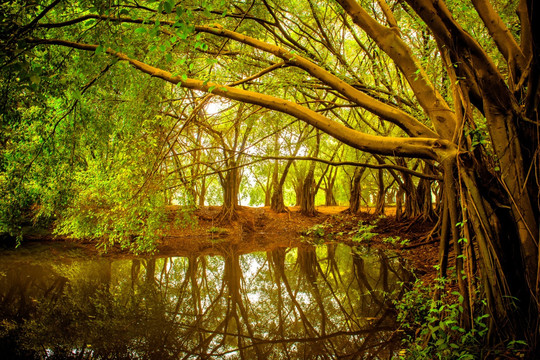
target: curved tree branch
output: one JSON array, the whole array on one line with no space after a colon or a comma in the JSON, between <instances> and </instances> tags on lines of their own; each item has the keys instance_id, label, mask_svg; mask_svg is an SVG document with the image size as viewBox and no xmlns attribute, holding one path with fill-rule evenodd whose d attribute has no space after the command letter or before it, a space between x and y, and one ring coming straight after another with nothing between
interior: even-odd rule
<instances>
[{"instance_id":1,"label":"curved tree branch","mask_svg":"<svg viewBox=\"0 0 540 360\"><path fill-rule=\"evenodd\" d=\"M399 109L384 103L366 94L305 58L297 54L293 54L285 49L236 32L225 29L220 25L208 26L201 26L199 25L194 27L196 32L202 32L233 40L274 55L282 59L288 65L300 68L342 94L350 101L355 103L376 115L395 124L401 128L408 134L412 136L435 138L439 137L437 134L412 116ZM86 15L81 17L60 23L43 24L39 25L44 28L62 27L72 25L76 23L90 19L99 19L125 23L135 23L140 24L149 23L148 20L100 15ZM168 21L161 21L162 25L174 26L174 22Z\"/></svg>"},{"instance_id":2,"label":"curved tree branch","mask_svg":"<svg viewBox=\"0 0 540 360\"><path fill-rule=\"evenodd\" d=\"M517 83L519 81L519 77L525 70L527 65L527 61L517 42L499 16L492 7L489 0L471 0L477 12L480 16L490 35L495 42L498 49L505 58L507 62L513 78L513 83Z\"/></svg>"},{"instance_id":3,"label":"curved tree branch","mask_svg":"<svg viewBox=\"0 0 540 360\"><path fill-rule=\"evenodd\" d=\"M434 124L439 135L447 139L452 139L457 123L455 115L450 109L447 103L434 87L427 74L412 53L408 45L404 42L396 31L392 28L388 28L380 24L375 20L354 0L338 0L338 2L349 15L355 24L362 28L394 62L398 66L410 85L422 107Z\"/></svg>"},{"instance_id":4,"label":"curved tree branch","mask_svg":"<svg viewBox=\"0 0 540 360\"><path fill-rule=\"evenodd\" d=\"M167 71L128 57L127 55L108 48L104 52L118 59L127 62L140 71L168 82L182 87L214 94L226 98L260 106L290 115L315 127L348 145L363 151L384 155L425 158L437 160L457 154L457 148L447 140L422 137L414 138L405 138L370 135L347 127L328 118L314 111L290 101L272 96L210 82L176 76ZM96 51L99 46L56 39L29 39L31 43L38 44L57 45L89 51Z\"/></svg>"}]
</instances>

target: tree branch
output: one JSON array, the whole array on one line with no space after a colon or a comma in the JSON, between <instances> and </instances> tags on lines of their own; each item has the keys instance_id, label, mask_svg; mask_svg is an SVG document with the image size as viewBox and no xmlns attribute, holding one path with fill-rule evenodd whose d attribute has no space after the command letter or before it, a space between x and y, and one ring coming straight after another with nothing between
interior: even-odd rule
<instances>
[{"instance_id":1,"label":"tree branch","mask_svg":"<svg viewBox=\"0 0 540 360\"><path fill-rule=\"evenodd\" d=\"M416 177L425 179L430 180L437 180L442 181L442 177L440 176L430 174L426 174L409 169L409 168L397 165L385 163L381 164L375 164L346 161L335 162L319 158L307 156L258 156L247 154L246 155L253 157L257 157L263 160L288 160L309 161L313 161L323 163L332 166L349 166L364 167L374 169L391 169L406 173Z\"/></svg>"},{"instance_id":2,"label":"tree branch","mask_svg":"<svg viewBox=\"0 0 540 360\"><path fill-rule=\"evenodd\" d=\"M456 124L455 114L450 109L447 103L434 87L425 71L413 54L408 46L395 31L380 24L375 20L354 0L339 0L337 1L349 15L355 24L362 28L394 62L400 69L414 92L420 104L435 126L438 134L447 139L452 139Z\"/></svg>"},{"instance_id":3,"label":"tree branch","mask_svg":"<svg viewBox=\"0 0 540 360\"><path fill-rule=\"evenodd\" d=\"M315 127L350 146L366 152L392 156L416 157L437 160L445 157L457 155L457 148L450 142L446 140L421 137L415 138L407 138L371 135L349 128L326 117L314 111L287 100L264 94L223 85L179 76L175 76L169 72L128 57L127 55L108 48L104 52L118 59L127 62L140 71L168 82L182 87L214 94L226 98L256 105L290 115ZM35 44L59 45L89 51L96 51L99 46L56 39L29 39L28 41Z\"/></svg>"},{"instance_id":4,"label":"tree branch","mask_svg":"<svg viewBox=\"0 0 540 360\"><path fill-rule=\"evenodd\" d=\"M490 0L472 0L474 7L484 23L490 35L494 40L497 47L506 60L509 68L512 75L514 84L519 81L519 77L525 70L527 65L527 61L517 42L512 35L509 30L491 5Z\"/></svg>"},{"instance_id":5,"label":"tree branch","mask_svg":"<svg viewBox=\"0 0 540 360\"><path fill-rule=\"evenodd\" d=\"M297 54L293 54L281 47L264 42L259 40L233 31L227 30L218 24L213 26L195 26L195 32L202 32L237 41L271 54L280 58L288 65L301 68L327 85L343 94L348 100L357 104L376 115L399 126L409 135L421 137L438 138L437 134L412 116L399 109L384 103L360 91L344 81L305 58ZM148 20L100 15L86 15L81 17L60 23L41 24L40 27L47 28L62 27L72 25L76 23L90 19L98 19L126 23L136 23L140 24L149 23ZM174 22L164 20L160 22L163 25L173 26Z\"/></svg>"}]
</instances>

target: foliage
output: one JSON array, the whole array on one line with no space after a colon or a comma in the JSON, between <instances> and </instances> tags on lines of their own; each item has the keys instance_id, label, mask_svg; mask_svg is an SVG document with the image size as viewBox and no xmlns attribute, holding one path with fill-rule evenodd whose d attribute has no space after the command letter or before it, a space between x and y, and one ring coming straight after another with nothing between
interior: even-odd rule
<instances>
[{"instance_id":1,"label":"foliage","mask_svg":"<svg viewBox=\"0 0 540 360\"><path fill-rule=\"evenodd\" d=\"M388 243L393 245L397 245L404 246L408 245L410 241L409 239L401 239L401 237L399 236L391 236L383 238L383 242Z\"/></svg>"},{"instance_id":2,"label":"foliage","mask_svg":"<svg viewBox=\"0 0 540 360\"><path fill-rule=\"evenodd\" d=\"M175 220L173 225L179 228L183 228L187 227L196 228L198 225L198 218L193 214L196 208L192 206L182 206L177 209L174 215Z\"/></svg>"},{"instance_id":3,"label":"foliage","mask_svg":"<svg viewBox=\"0 0 540 360\"><path fill-rule=\"evenodd\" d=\"M368 242L374 237L378 235L379 234L372 231L376 226L376 225L368 223L364 223L363 221L359 221L357 227L352 231L350 233L354 234L352 238L353 241L358 242Z\"/></svg>"},{"instance_id":4,"label":"foliage","mask_svg":"<svg viewBox=\"0 0 540 360\"><path fill-rule=\"evenodd\" d=\"M219 227L214 226L209 229L208 228L208 233L218 235L225 235L228 233L227 229L226 229Z\"/></svg>"},{"instance_id":5,"label":"foliage","mask_svg":"<svg viewBox=\"0 0 540 360\"><path fill-rule=\"evenodd\" d=\"M165 222L164 206L158 197L128 201L107 197L94 196L90 193L84 193L74 204L61 212L60 218L55 229L55 233L61 235L67 235L74 238L96 240L98 247L105 251L112 246L119 245L122 249L126 249L136 253L155 251L156 242L162 233Z\"/></svg>"},{"instance_id":6,"label":"foliage","mask_svg":"<svg viewBox=\"0 0 540 360\"><path fill-rule=\"evenodd\" d=\"M301 241L302 241L318 245L323 243L327 240L331 240L334 238L334 234L332 231L328 231L332 226L332 224L326 223L316 224L307 229L302 232ZM310 237L308 241L306 237Z\"/></svg>"},{"instance_id":7,"label":"foliage","mask_svg":"<svg viewBox=\"0 0 540 360\"><path fill-rule=\"evenodd\" d=\"M318 241L326 239L332 240L336 237L351 236L350 239L355 242L360 242L369 243L371 239L379 234L373 231L377 225L368 223L361 220L352 226L352 230L346 232L341 229L336 229L332 230L333 225L329 223L316 224L302 232L303 235L308 236ZM334 219L340 222L339 228L346 226L350 226L350 222L343 222L339 216L334 216Z\"/></svg>"},{"instance_id":8,"label":"foliage","mask_svg":"<svg viewBox=\"0 0 540 360\"><path fill-rule=\"evenodd\" d=\"M417 279L410 290L408 290L400 300L394 301L398 312L398 319L405 334L403 341L405 359L472 359L483 358L482 353L485 339L488 331L487 322L489 315L482 312L486 310L485 304L481 302L478 305L472 328L466 329L461 324L461 316L464 310L462 304L464 299L456 290L450 294L444 293L445 285L449 280L437 279L433 286L427 286L424 282ZM437 289L443 292L439 300L433 298L432 293Z\"/></svg>"},{"instance_id":9,"label":"foliage","mask_svg":"<svg viewBox=\"0 0 540 360\"><path fill-rule=\"evenodd\" d=\"M165 199L162 192L151 188L156 185L142 177L141 171L146 165L146 158L142 154L143 149L135 148L128 143L116 143L117 148L129 147L129 151L108 152L106 159L96 156L87 158L84 166L74 173L70 189L73 195L71 201L62 207L54 209L57 215L55 234L70 236L76 238L96 240L100 248L105 251L110 247L118 244L122 248L137 252L153 251L156 243L162 232L165 221Z\"/></svg>"},{"instance_id":10,"label":"foliage","mask_svg":"<svg viewBox=\"0 0 540 360\"><path fill-rule=\"evenodd\" d=\"M316 237L324 237L325 235L325 231L329 226L329 224L316 224L314 225L303 232L304 234L309 236L310 235Z\"/></svg>"}]
</instances>

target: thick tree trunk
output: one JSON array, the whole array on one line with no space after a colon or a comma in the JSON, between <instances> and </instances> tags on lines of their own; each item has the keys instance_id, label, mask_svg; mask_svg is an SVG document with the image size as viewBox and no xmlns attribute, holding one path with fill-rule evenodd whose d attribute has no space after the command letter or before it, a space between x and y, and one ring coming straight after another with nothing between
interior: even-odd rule
<instances>
[{"instance_id":1,"label":"thick tree trunk","mask_svg":"<svg viewBox=\"0 0 540 360\"><path fill-rule=\"evenodd\" d=\"M264 192L265 196L264 201L264 207L271 206L271 202L273 194L273 192L269 190L271 189L266 189Z\"/></svg>"},{"instance_id":2,"label":"thick tree trunk","mask_svg":"<svg viewBox=\"0 0 540 360\"><path fill-rule=\"evenodd\" d=\"M228 221L235 219L237 215L236 211L238 207L238 199L239 189L241 178L239 171L239 169L235 167L235 162L230 165L230 170L227 170L225 174L221 180L223 192L223 204L220 217L221 220Z\"/></svg>"},{"instance_id":3,"label":"thick tree trunk","mask_svg":"<svg viewBox=\"0 0 540 360\"><path fill-rule=\"evenodd\" d=\"M480 270L482 274L481 279L492 318L492 325L498 334L505 334L509 336L520 336L524 337L532 334L522 333L523 330L538 328L538 308L532 292L530 280L527 275L527 261L522 252L519 240L519 226L510 205L512 199L507 199L502 191L490 179L481 177L482 172L461 164L460 173L466 195L462 194L467 211L467 221L471 224L469 232L474 232L474 239L477 245ZM519 299L518 304L514 299Z\"/></svg>"},{"instance_id":4,"label":"thick tree trunk","mask_svg":"<svg viewBox=\"0 0 540 360\"><path fill-rule=\"evenodd\" d=\"M362 167L362 168L357 167L354 171L353 176L351 180L350 189L349 212L354 213L359 213L361 209L362 192L361 180L366 168Z\"/></svg>"},{"instance_id":5,"label":"thick tree trunk","mask_svg":"<svg viewBox=\"0 0 540 360\"><path fill-rule=\"evenodd\" d=\"M418 203L419 201L414 185L410 177L406 182L405 191L405 208L404 217L409 219L417 217L420 213L420 208Z\"/></svg>"},{"instance_id":6,"label":"thick tree trunk","mask_svg":"<svg viewBox=\"0 0 540 360\"><path fill-rule=\"evenodd\" d=\"M333 184L332 187L327 187L323 190L325 190L325 205L328 206L336 206L337 204L334 194L333 189Z\"/></svg>"},{"instance_id":7,"label":"thick tree trunk","mask_svg":"<svg viewBox=\"0 0 540 360\"><path fill-rule=\"evenodd\" d=\"M314 178L314 165L308 172L308 173L302 184L302 193L300 206L301 210L300 211L303 215L310 216L314 216L318 213L315 209L315 197L316 193L315 189L316 185Z\"/></svg>"},{"instance_id":8,"label":"thick tree trunk","mask_svg":"<svg viewBox=\"0 0 540 360\"><path fill-rule=\"evenodd\" d=\"M283 171L283 172L279 181L277 181L277 175L276 180L273 186L273 192L271 202L271 209L278 213L283 212L287 210L284 204L283 192L283 188L290 168L294 161L289 159ZM297 201L298 199L298 192L297 194Z\"/></svg>"},{"instance_id":9,"label":"thick tree trunk","mask_svg":"<svg viewBox=\"0 0 540 360\"><path fill-rule=\"evenodd\" d=\"M294 182L295 200L295 206L299 207L303 200L303 190L302 192L303 186L303 179L296 179L298 180L295 184Z\"/></svg>"},{"instance_id":10,"label":"thick tree trunk","mask_svg":"<svg viewBox=\"0 0 540 360\"><path fill-rule=\"evenodd\" d=\"M271 204L271 209L276 212L278 213L286 211L286 208L284 204L283 191L282 187L278 186L278 187L274 189L274 191L272 195Z\"/></svg>"},{"instance_id":11,"label":"thick tree trunk","mask_svg":"<svg viewBox=\"0 0 540 360\"><path fill-rule=\"evenodd\" d=\"M431 193L431 181L426 179L420 179L416 190L417 198L419 209L421 215L424 220L433 220L434 218L433 203Z\"/></svg>"}]
</instances>

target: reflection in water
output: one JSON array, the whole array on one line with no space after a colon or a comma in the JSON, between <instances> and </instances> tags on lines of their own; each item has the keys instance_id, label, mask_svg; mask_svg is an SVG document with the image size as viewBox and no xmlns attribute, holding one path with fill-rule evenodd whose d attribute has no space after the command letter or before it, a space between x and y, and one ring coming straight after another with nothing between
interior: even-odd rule
<instances>
[{"instance_id":1,"label":"reflection in water","mask_svg":"<svg viewBox=\"0 0 540 360\"><path fill-rule=\"evenodd\" d=\"M329 244L316 247L306 245L296 248L279 248L269 251L241 255L233 244L220 256L191 255L186 257L142 258L125 260L103 259L84 260L69 257L54 261L19 259L0 257L0 351L4 358L145 359L235 358L244 359L390 359L397 350L393 315L388 307L391 296L399 291L397 283L407 276L397 258L390 259L385 253L350 248L344 245Z\"/></svg>"}]
</instances>

